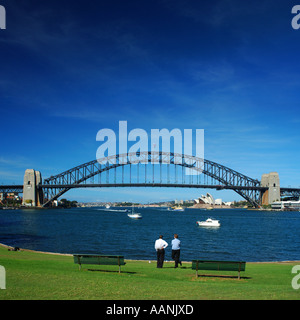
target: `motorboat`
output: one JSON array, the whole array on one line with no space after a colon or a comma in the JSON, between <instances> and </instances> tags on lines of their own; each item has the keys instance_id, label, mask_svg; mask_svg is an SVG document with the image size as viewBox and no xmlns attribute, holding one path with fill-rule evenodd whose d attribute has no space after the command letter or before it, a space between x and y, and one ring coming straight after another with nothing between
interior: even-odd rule
<instances>
[{"instance_id":1,"label":"motorboat","mask_svg":"<svg viewBox=\"0 0 300 320\"><path fill-rule=\"evenodd\" d=\"M132 209L131 213L127 214L129 218L134 219L141 219L142 217L143 216L139 213L135 213L134 211L134 207L132 207Z\"/></svg>"},{"instance_id":2,"label":"motorboat","mask_svg":"<svg viewBox=\"0 0 300 320\"><path fill-rule=\"evenodd\" d=\"M111 212L126 213L130 211L127 209L116 209L112 208L109 206L110 207L101 208L97 209L101 211Z\"/></svg>"},{"instance_id":3,"label":"motorboat","mask_svg":"<svg viewBox=\"0 0 300 320\"><path fill-rule=\"evenodd\" d=\"M209 218L205 221L198 221L195 223L199 226L208 227L219 227L221 224L220 225L219 220L215 220L211 218Z\"/></svg>"},{"instance_id":4,"label":"motorboat","mask_svg":"<svg viewBox=\"0 0 300 320\"><path fill-rule=\"evenodd\" d=\"M106 211L113 212L126 213L130 210L124 209L103 209Z\"/></svg>"}]
</instances>

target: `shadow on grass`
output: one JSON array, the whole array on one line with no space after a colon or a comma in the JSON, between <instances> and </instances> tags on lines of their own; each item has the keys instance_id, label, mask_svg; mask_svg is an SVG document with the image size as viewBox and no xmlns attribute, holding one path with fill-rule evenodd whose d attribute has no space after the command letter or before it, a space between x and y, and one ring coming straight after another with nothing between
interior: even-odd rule
<instances>
[{"instance_id":1,"label":"shadow on grass","mask_svg":"<svg viewBox=\"0 0 300 320\"><path fill-rule=\"evenodd\" d=\"M117 270L110 270L94 269L83 269L83 270L95 272L99 272L114 273L119 273L119 271ZM123 271L121 270L122 275L123 273L126 274L137 274L137 272Z\"/></svg>"},{"instance_id":2,"label":"shadow on grass","mask_svg":"<svg viewBox=\"0 0 300 320\"><path fill-rule=\"evenodd\" d=\"M220 278L223 278L238 279L238 276L234 275L209 275L205 274L201 275L199 273L198 278L202 277L206 278L204 277ZM251 279L251 277L240 276L240 279Z\"/></svg>"},{"instance_id":3,"label":"shadow on grass","mask_svg":"<svg viewBox=\"0 0 300 320\"><path fill-rule=\"evenodd\" d=\"M180 266L175 269L192 269L190 268L192 267L181 266ZM163 269L174 269L176 268L173 266L164 266Z\"/></svg>"}]
</instances>

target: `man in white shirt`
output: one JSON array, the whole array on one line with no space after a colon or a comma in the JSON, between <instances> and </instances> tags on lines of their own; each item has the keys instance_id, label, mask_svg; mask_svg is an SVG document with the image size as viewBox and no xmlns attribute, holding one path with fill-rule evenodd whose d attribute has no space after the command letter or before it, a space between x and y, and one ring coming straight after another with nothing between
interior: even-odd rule
<instances>
[{"instance_id":1,"label":"man in white shirt","mask_svg":"<svg viewBox=\"0 0 300 320\"><path fill-rule=\"evenodd\" d=\"M167 242L163 240L163 236L161 235L158 237L160 238L155 241L155 249L157 252L157 268L162 268L163 266L164 258L165 254L165 250L164 250L168 245L168 243Z\"/></svg>"}]
</instances>

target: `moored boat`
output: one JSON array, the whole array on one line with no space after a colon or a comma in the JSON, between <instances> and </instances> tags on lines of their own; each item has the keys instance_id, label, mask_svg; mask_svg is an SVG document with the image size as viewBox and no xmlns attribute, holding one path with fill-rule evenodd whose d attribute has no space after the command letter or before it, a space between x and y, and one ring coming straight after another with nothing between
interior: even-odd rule
<instances>
[{"instance_id":1,"label":"moored boat","mask_svg":"<svg viewBox=\"0 0 300 320\"><path fill-rule=\"evenodd\" d=\"M134 207L132 207L132 209L131 213L127 214L129 218L134 219L141 219L142 217L143 216L139 213L135 213L134 211Z\"/></svg>"},{"instance_id":2,"label":"moored boat","mask_svg":"<svg viewBox=\"0 0 300 320\"><path fill-rule=\"evenodd\" d=\"M220 220L215 220L211 218L209 218L205 221L198 221L195 223L199 226L208 227L219 227L221 225L219 221Z\"/></svg>"},{"instance_id":3,"label":"moored boat","mask_svg":"<svg viewBox=\"0 0 300 320\"><path fill-rule=\"evenodd\" d=\"M129 218L134 219L141 219L142 217L143 216L139 213L131 213L127 214Z\"/></svg>"}]
</instances>

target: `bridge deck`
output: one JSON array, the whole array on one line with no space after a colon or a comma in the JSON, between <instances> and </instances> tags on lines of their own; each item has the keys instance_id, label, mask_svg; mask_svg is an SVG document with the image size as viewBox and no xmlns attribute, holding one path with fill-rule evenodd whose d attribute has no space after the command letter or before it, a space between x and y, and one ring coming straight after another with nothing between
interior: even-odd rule
<instances>
[{"instance_id":1,"label":"bridge deck","mask_svg":"<svg viewBox=\"0 0 300 320\"><path fill-rule=\"evenodd\" d=\"M22 193L23 191L23 185L0 185L0 192L8 193L11 192L17 192Z\"/></svg>"},{"instance_id":2,"label":"bridge deck","mask_svg":"<svg viewBox=\"0 0 300 320\"><path fill-rule=\"evenodd\" d=\"M86 183L78 184L44 184L37 186L40 188L53 188L51 189L60 188L91 188L122 187L165 187L188 188L202 188L222 190L224 189L239 190L258 190L262 191L267 189L266 187L254 186L234 186L218 185L210 184L212 185L204 184L190 184L184 183L186 184L170 183L154 183L148 182L150 183L109 183L93 184L89 183L85 184Z\"/></svg>"}]
</instances>

